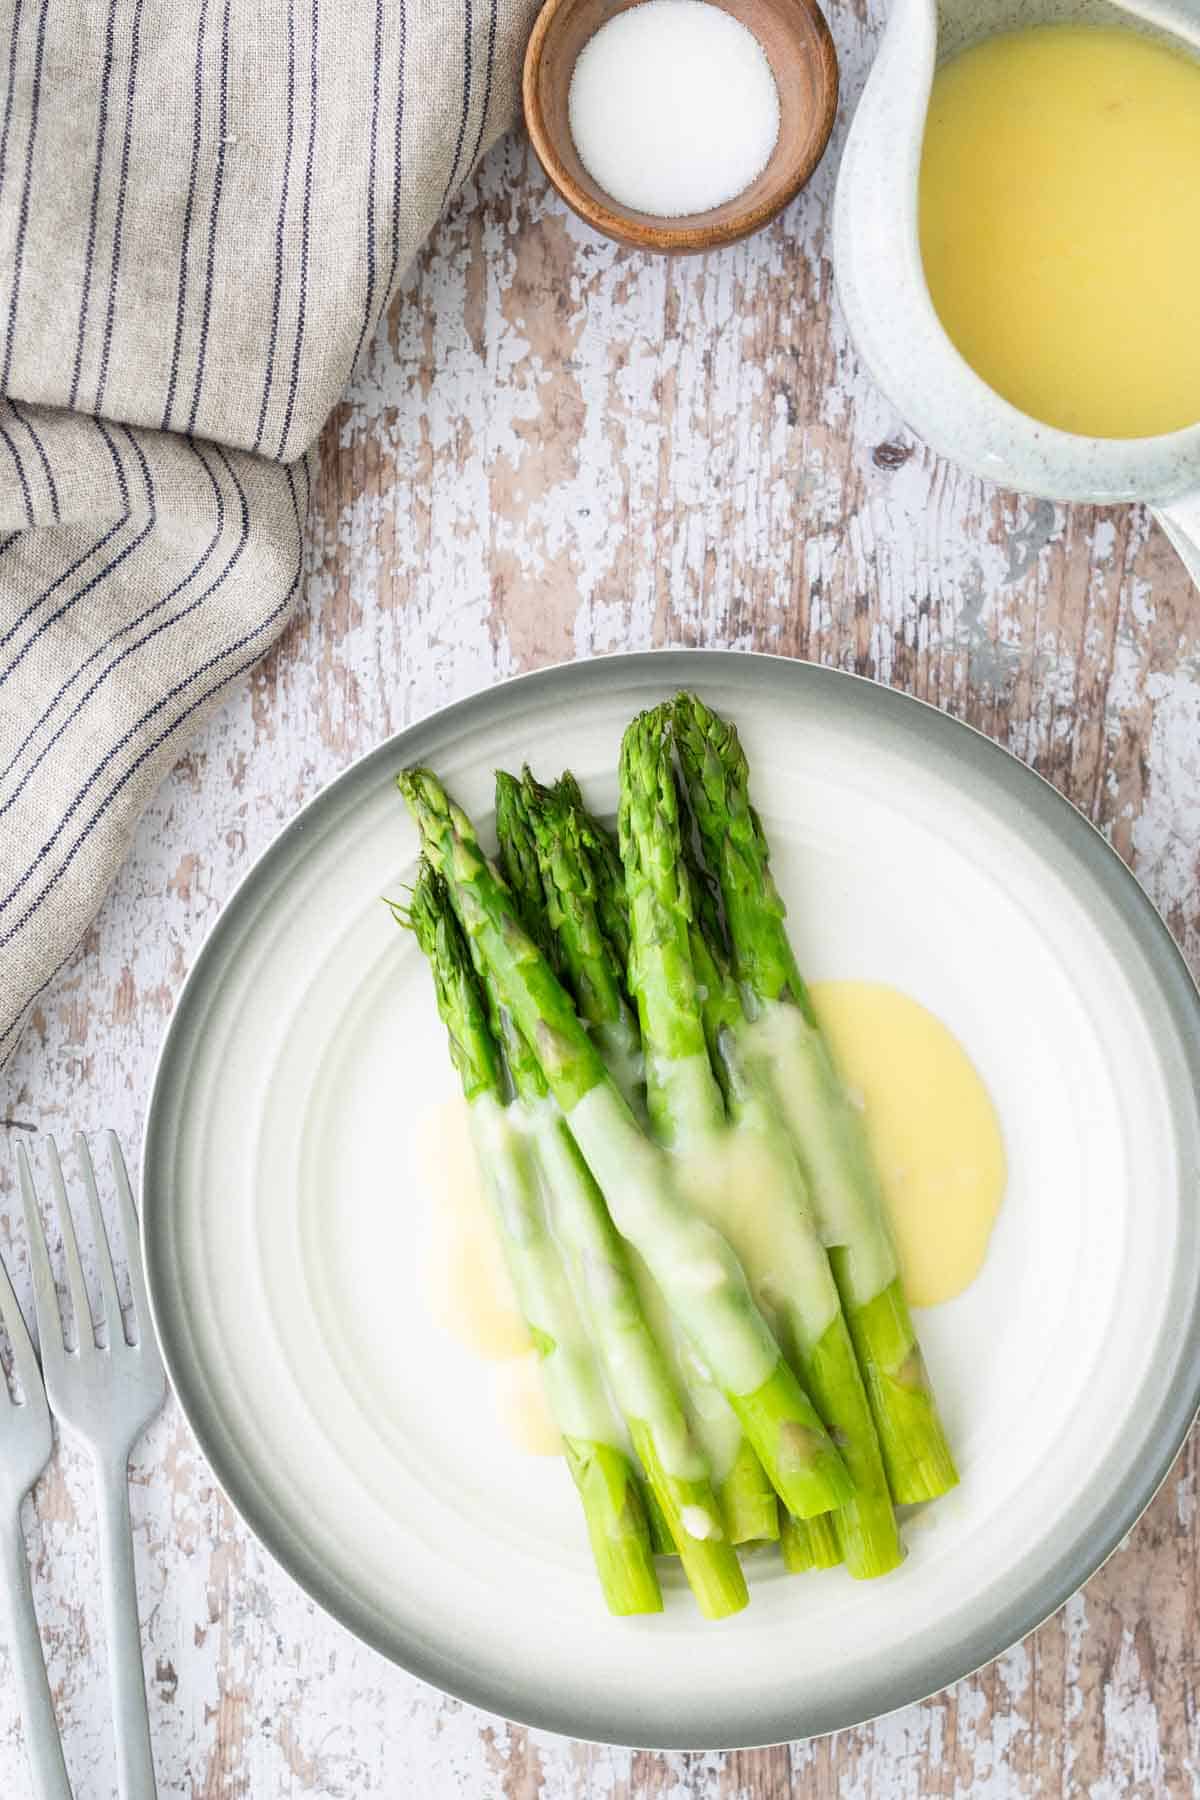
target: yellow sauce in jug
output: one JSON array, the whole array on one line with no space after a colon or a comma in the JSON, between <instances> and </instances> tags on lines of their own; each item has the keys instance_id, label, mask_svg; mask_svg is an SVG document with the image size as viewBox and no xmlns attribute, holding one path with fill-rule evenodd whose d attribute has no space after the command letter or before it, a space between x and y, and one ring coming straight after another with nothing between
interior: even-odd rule
<instances>
[{"instance_id":1,"label":"yellow sauce in jug","mask_svg":"<svg viewBox=\"0 0 1200 1800\"><path fill-rule=\"evenodd\" d=\"M928 287L942 324L961 354L990 386L1025 413L1068 432L1110 438L1153 436L1200 422L1200 61L1162 41L1119 27L1068 24L1033 27L995 35L954 56L936 73L926 127L920 178L920 243Z\"/></svg>"}]
</instances>

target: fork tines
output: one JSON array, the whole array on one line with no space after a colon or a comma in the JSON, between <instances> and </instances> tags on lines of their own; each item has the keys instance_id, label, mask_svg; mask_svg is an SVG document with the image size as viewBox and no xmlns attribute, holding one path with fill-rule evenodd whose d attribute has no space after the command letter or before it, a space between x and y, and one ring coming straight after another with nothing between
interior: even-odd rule
<instances>
[{"instance_id":1,"label":"fork tines","mask_svg":"<svg viewBox=\"0 0 1200 1800\"><path fill-rule=\"evenodd\" d=\"M137 1221L128 1173L117 1136L109 1130L105 1134L130 1283L135 1336L128 1337L117 1284L109 1237L100 1202L96 1173L88 1141L82 1133L74 1134L73 1145L82 1175L97 1260L101 1303L99 1320L94 1318L58 1147L53 1137L44 1140L51 1195L62 1238L66 1280L81 1359L98 1349L95 1330L101 1321L107 1325L109 1352L140 1351L157 1362L157 1351L149 1324L149 1308L141 1265ZM29 1245L40 1350L47 1379L67 1354L56 1290L30 1159L24 1142L17 1141L16 1157Z\"/></svg>"}]
</instances>

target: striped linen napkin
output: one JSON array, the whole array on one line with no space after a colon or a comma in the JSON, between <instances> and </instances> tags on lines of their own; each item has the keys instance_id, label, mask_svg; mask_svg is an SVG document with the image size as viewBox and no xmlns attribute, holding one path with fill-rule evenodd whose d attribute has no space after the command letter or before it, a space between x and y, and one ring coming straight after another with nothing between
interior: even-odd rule
<instances>
[{"instance_id":1,"label":"striped linen napkin","mask_svg":"<svg viewBox=\"0 0 1200 1800\"><path fill-rule=\"evenodd\" d=\"M30 1005L78 944L128 847L140 811L202 717L275 638L301 595L303 536L315 439L394 294L399 276L450 196L517 113L520 61L537 0L0 0L0 1064L10 1057Z\"/></svg>"}]
</instances>

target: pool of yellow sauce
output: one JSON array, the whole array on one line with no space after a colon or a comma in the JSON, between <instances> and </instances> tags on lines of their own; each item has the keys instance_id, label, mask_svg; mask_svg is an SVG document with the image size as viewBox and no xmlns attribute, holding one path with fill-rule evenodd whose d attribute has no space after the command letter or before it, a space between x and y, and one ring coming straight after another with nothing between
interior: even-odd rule
<instances>
[{"instance_id":1,"label":"pool of yellow sauce","mask_svg":"<svg viewBox=\"0 0 1200 1800\"><path fill-rule=\"evenodd\" d=\"M487 1364L492 1410L503 1432L516 1448L534 1455L558 1455L562 1440L547 1404L530 1335L517 1306L489 1204L481 1179L464 1101L457 1099L432 1109L419 1121L418 1163L430 1203L430 1227L426 1250L425 1287L427 1306L433 1320L467 1351Z\"/></svg>"},{"instance_id":2,"label":"pool of yellow sauce","mask_svg":"<svg viewBox=\"0 0 1200 1800\"><path fill-rule=\"evenodd\" d=\"M969 1285L981 1267L1005 1188L1007 1167L1000 1125L986 1086L961 1043L933 1013L899 990L881 983L827 980L810 989L817 1015L848 1089L861 1106L895 1237L904 1288L910 1303L924 1308L952 1299Z\"/></svg>"},{"instance_id":3,"label":"pool of yellow sauce","mask_svg":"<svg viewBox=\"0 0 1200 1800\"><path fill-rule=\"evenodd\" d=\"M1000 394L1031 416L1072 433L1117 438L1157 435L1200 420L1200 59L1122 27L1068 24L1027 28L993 36L953 57L935 74L920 172L920 243L929 290L945 330L969 363Z\"/></svg>"}]
</instances>

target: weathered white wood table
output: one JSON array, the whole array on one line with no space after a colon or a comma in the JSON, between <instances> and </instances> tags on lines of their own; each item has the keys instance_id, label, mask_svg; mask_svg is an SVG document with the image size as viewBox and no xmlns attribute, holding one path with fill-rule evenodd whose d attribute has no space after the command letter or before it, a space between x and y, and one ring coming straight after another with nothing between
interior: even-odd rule
<instances>
[{"instance_id":1,"label":"weathered white wood table","mask_svg":"<svg viewBox=\"0 0 1200 1800\"><path fill-rule=\"evenodd\" d=\"M522 142L500 147L412 272L364 374L328 428L313 517L308 601L275 653L207 726L156 797L123 873L82 950L41 1002L1 1109L48 1131L113 1124L137 1144L156 1050L182 978L231 887L299 803L380 738L444 702L538 663L670 642L755 647L837 664L925 696L1005 742L1075 800L1134 865L1193 960L1200 949L1200 608L1165 542L1141 511L1069 511L996 493L944 466L911 440L859 371L832 298L827 226L838 139L815 185L767 235L715 258L670 266L614 250L586 233L551 199ZM197 1800L385 1796L390 1800L780 1799L784 1796L1177 1795L1200 1790L1194 1450L1190 1447L1131 1540L1066 1610L995 1665L917 1708L832 1740L731 1757L636 1754L540 1738L446 1701L361 1648L308 1604L234 1520L173 1408L137 1452L133 1503L161 1794ZM82 1800L116 1792L106 1736L107 1704L90 1486L81 1456L64 1451L39 1487L29 1541L69 1762ZM877 35L879 4L854 0L834 16L851 102ZM0 1797L19 1800L29 1791L7 1664L0 1651ZM23 1280L7 1167L0 1177L0 1242Z\"/></svg>"}]
</instances>

